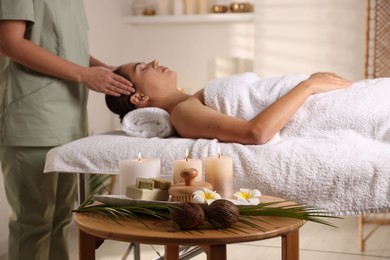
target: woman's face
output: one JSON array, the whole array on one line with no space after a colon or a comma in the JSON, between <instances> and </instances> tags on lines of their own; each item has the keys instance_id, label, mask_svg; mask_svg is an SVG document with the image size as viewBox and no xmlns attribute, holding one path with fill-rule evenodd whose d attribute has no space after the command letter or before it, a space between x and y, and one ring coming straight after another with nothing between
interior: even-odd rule
<instances>
[{"instance_id":1,"label":"woman's face","mask_svg":"<svg viewBox=\"0 0 390 260\"><path fill-rule=\"evenodd\" d=\"M157 93L164 93L167 89L172 87L176 88L177 80L175 71L170 70L166 67L160 66L156 60L152 60L154 61L148 63L140 62L134 63L130 63L124 66L122 70L129 76L137 91L149 96L152 96Z\"/></svg>"}]
</instances>

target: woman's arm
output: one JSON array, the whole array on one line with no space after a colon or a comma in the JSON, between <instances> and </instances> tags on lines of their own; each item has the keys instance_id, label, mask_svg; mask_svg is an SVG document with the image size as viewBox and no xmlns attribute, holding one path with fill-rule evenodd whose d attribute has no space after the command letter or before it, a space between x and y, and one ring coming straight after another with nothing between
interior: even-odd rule
<instances>
[{"instance_id":1,"label":"woman's arm","mask_svg":"<svg viewBox=\"0 0 390 260\"><path fill-rule=\"evenodd\" d=\"M129 94L132 89L131 83L125 79L113 73L111 69L106 68L103 66L87 68L61 58L49 52L37 45L25 39L24 35L26 28L26 22L15 20L2 20L0 23L0 53L5 56L16 62L39 72L52 76L67 80L76 81L82 83L92 90L110 95Z\"/></svg>"},{"instance_id":2,"label":"woman's arm","mask_svg":"<svg viewBox=\"0 0 390 260\"><path fill-rule=\"evenodd\" d=\"M204 105L201 100L194 96L185 101L178 104L173 110L171 114L171 122L174 127L180 136L187 138L202 138L213 139L215 138L221 141L228 142L236 142L246 144L253 143L252 139L248 130L249 124L244 120L226 115Z\"/></svg>"},{"instance_id":3,"label":"woman's arm","mask_svg":"<svg viewBox=\"0 0 390 260\"><path fill-rule=\"evenodd\" d=\"M309 79L302 82L285 95L272 104L252 119L248 121L243 120L223 114L204 105L201 101L202 93L198 93L193 97L177 105L171 115L172 124L181 136L191 138L215 138L221 141L230 142L235 142L245 144L263 144L267 142L278 132L285 126L288 121L304 103L309 96L313 94L349 87L352 83L337 76L331 73L317 73L312 75Z\"/></svg>"}]
</instances>

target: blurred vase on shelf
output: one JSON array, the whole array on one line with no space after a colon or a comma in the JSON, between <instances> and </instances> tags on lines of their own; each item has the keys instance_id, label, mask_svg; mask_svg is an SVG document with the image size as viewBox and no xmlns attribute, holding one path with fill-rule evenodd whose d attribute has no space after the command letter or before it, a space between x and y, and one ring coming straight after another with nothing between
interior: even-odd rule
<instances>
[{"instance_id":1,"label":"blurred vase on shelf","mask_svg":"<svg viewBox=\"0 0 390 260\"><path fill-rule=\"evenodd\" d=\"M184 6L185 14L188 15L193 15L197 13L197 0L184 0Z\"/></svg>"},{"instance_id":2,"label":"blurred vase on shelf","mask_svg":"<svg viewBox=\"0 0 390 260\"><path fill-rule=\"evenodd\" d=\"M158 3L157 10L158 8L157 13L159 15L171 15L172 13L172 4L171 0L159 0Z\"/></svg>"},{"instance_id":3,"label":"blurred vase on shelf","mask_svg":"<svg viewBox=\"0 0 390 260\"><path fill-rule=\"evenodd\" d=\"M173 0L173 14L176 15L183 15L184 13L184 4L183 0Z\"/></svg>"},{"instance_id":4,"label":"blurred vase on shelf","mask_svg":"<svg viewBox=\"0 0 390 260\"><path fill-rule=\"evenodd\" d=\"M133 15L138 16L142 15L146 5L145 4L145 0L133 0L132 7L132 11Z\"/></svg>"},{"instance_id":5,"label":"blurred vase on shelf","mask_svg":"<svg viewBox=\"0 0 390 260\"><path fill-rule=\"evenodd\" d=\"M155 0L146 0L145 5L143 12L143 15L156 15L158 7L158 3L161 1Z\"/></svg>"},{"instance_id":6,"label":"blurred vase on shelf","mask_svg":"<svg viewBox=\"0 0 390 260\"><path fill-rule=\"evenodd\" d=\"M209 12L209 0L198 0L198 13L201 14L205 14Z\"/></svg>"},{"instance_id":7,"label":"blurred vase on shelf","mask_svg":"<svg viewBox=\"0 0 390 260\"><path fill-rule=\"evenodd\" d=\"M253 5L251 3L247 2L232 2L230 5L230 11L234 13L239 13L252 12L253 10Z\"/></svg>"},{"instance_id":8,"label":"blurred vase on shelf","mask_svg":"<svg viewBox=\"0 0 390 260\"><path fill-rule=\"evenodd\" d=\"M230 3L230 1L224 0L212 0L211 3L211 12L214 13L224 13L228 12L229 8L228 7Z\"/></svg>"}]
</instances>

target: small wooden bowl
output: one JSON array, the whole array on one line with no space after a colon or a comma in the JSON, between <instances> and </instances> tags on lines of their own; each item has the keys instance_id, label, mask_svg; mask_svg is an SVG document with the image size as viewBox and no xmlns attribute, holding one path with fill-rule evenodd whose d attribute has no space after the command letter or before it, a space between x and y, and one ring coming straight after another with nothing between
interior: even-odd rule
<instances>
[{"instance_id":1,"label":"small wooden bowl","mask_svg":"<svg viewBox=\"0 0 390 260\"><path fill-rule=\"evenodd\" d=\"M230 8L231 12L236 13L252 12L253 9L253 5L249 3L231 3Z\"/></svg>"},{"instance_id":2,"label":"small wooden bowl","mask_svg":"<svg viewBox=\"0 0 390 260\"><path fill-rule=\"evenodd\" d=\"M152 16L156 15L156 11L153 9L144 9L143 14L145 16Z\"/></svg>"},{"instance_id":3,"label":"small wooden bowl","mask_svg":"<svg viewBox=\"0 0 390 260\"><path fill-rule=\"evenodd\" d=\"M211 9L212 13L224 13L228 12L228 6L224 5L213 5Z\"/></svg>"}]
</instances>

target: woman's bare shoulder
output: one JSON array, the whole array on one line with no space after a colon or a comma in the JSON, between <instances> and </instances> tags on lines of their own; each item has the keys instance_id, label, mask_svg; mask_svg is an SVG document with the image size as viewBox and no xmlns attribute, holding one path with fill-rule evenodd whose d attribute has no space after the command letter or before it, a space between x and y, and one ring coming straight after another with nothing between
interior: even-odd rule
<instances>
[{"instance_id":1,"label":"woman's bare shoulder","mask_svg":"<svg viewBox=\"0 0 390 260\"><path fill-rule=\"evenodd\" d=\"M202 89L198 91L194 94L193 94L191 98L193 98L199 100L203 105L204 103L204 89Z\"/></svg>"},{"instance_id":2,"label":"woman's bare shoulder","mask_svg":"<svg viewBox=\"0 0 390 260\"><path fill-rule=\"evenodd\" d=\"M179 116L183 114L183 113L187 113L200 106L204 106L203 89L201 89L186 99L179 103L174 107L172 111L171 116Z\"/></svg>"},{"instance_id":3,"label":"woman's bare shoulder","mask_svg":"<svg viewBox=\"0 0 390 260\"><path fill-rule=\"evenodd\" d=\"M199 102L204 105L204 100L203 89L202 89L198 91L197 92L190 96L186 99L176 105L176 107L181 107L185 106L189 104L199 103Z\"/></svg>"}]
</instances>

